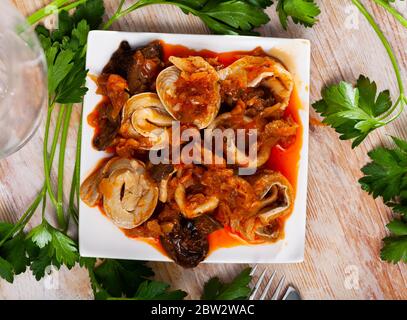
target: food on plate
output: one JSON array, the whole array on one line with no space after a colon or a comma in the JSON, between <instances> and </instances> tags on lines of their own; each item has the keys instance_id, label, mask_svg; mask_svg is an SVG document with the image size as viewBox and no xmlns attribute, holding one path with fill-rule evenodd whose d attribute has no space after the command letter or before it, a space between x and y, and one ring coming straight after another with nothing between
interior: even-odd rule
<instances>
[{"instance_id":1,"label":"food on plate","mask_svg":"<svg viewBox=\"0 0 407 320\"><path fill-rule=\"evenodd\" d=\"M121 122L121 111L130 96L144 92L150 92L155 90L155 82L158 74L164 66L162 58L162 46L157 42L153 42L143 47L133 50L130 46L128 42L124 41L120 45L119 49L115 52L97 80L98 88L98 92L108 98L106 104L99 105L98 112L94 120L98 125L99 129L96 133L93 142L94 146L99 150L103 150L117 143L117 135L119 131Z\"/></svg>"},{"instance_id":2,"label":"food on plate","mask_svg":"<svg viewBox=\"0 0 407 320\"><path fill-rule=\"evenodd\" d=\"M167 113L160 100L157 94L153 93L140 93L127 100L122 108L122 123L119 132L124 138L130 139L134 139L140 143L140 149L160 149L164 148L165 144L169 139L169 134L167 128L170 127L174 119Z\"/></svg>"},{"instance_id":3,"label":"food on plate","mask_svg":"<svg viewBox=\"0 0 407 320\"><path fill-rule=\"evenodd\" d=\"M226 232L230 242L251 244L274 243L284 238L284 226L294 207L296 180L301 140L301 124L293 97L295 93L293 77L283 64L258 48L253 51L217 54L205 51L195 51L179 46L171 46L159 40L138 48L131 48L127 41L121 44L97 79L98 93L104 97L88 118L89 124L95 128L93 144L96 149L112 154L100 164L81 185L81 198L88 206L98 206L103 213L130 238L153 240L154 245L178 264L187 268L195 267L211 253L218 232ZM207 131L221 133L222 152L218 154L216 149L200 142L190 147L188 141L174 142L175 130L173 126L176 121L180 124L180 134L193 128L193 138L205 137ZM179 147L182 155L177 158L173 147L163 159L169 161L156 164L150 157L151 152L163 153L174 146ZM234 139L229 140L228 133L234 135L243 131L243 147ZM253 168L255 173L247 176L238 174L241 168ZM191 152L193 162L186 162ZM201 162L206 157L210 162Z\"/></svg>"},{"instance_id":4,"label":"food on plate","mask_svg":"<svg viewBox=\"0 0 407 320\"><path fill-rule=\"evenodd\" d=\"M195 125L200 129L206 128L213 120L216 116L219 110L221 102L220 91L219 76L214 67L209 64L203 57L196 56L185 58L180 58L172 56L168 59L174 65L167 68L160 73L157 78L156 89L158 94L166 109L174 118L182 123Z\"/></svg>"},{"instance_id":5,"label":"food on plate","mask_svg":"<svg viewBox=\"0 0 407 320\"><path fill-rule=\"evenodd\" d=\"M252 206L251 214L245 214L240 217L233 213L229 218L231 227L243 234L248 241L254 241L261 239L268 241L272 241L278 239L282 231L280 227L278 218L284 216L289 213L292 209L294 198L292 187L287 179L279 173L268 170L263 170L252 176L247 177L246 179L252 187L255 195L255 200Z\"/></svg>"},{"instance_id":6,"label":"food on plate","mask_svg":"<svg viewBox=\"0 0 407 320\"><path fill-rule=\"evenodd\" d=\"M89 205L94 205L99 201L103 201L103 209L106 214L113 222L117 226L125 229L129 229L137 227L150 218L156 206L158 199L158 187L152 179L148 176L144 163L138 160L114 157L96 171L83 183L80 191L82 200Z\"/></svg>"},{"instance_id":7,"label":"food on plate","mask_svg":"<svg viewBox=\"0 0 407 320\"><path fill-rule=\"evenodd\" d=\"M233 63L229 66L219 71L219 75L222 82L223 99L227 102L235 102L241 99L246 105L245 113L249 116L253 116L266 109L277 105L282 112L288 105L294 86L294 82L292 76L282 64L269 56L245 56Z\"/></svg>"}]
</instances>

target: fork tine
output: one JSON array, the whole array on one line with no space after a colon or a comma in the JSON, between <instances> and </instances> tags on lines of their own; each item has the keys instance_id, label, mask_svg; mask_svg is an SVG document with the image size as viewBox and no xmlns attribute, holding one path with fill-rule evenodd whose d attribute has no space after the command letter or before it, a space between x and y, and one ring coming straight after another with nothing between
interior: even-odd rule
<instances>
[{"instance_id":1,"label":"fork tine","mask_svg":"<svg viewBox=\"0 0 407 320\"><path fill-rule=\"evenodd\" d=\"M256 264L252 269L250 273L250 276L253 276L255 273L258 267L258 264Z\"/></svg>"},{"instance_id":2,"label":"fork tine","mask_svg":"<svg viewBox=\"0 0 407 320\"><path fill-rule=\"evenodd\" d=\"M276 274L276 271L274 271L269 280L260 298L258 299L260 300L264 300L269 291L270 288L274 278Z\"/></svg>"},{"instance_id":3,"label":"fork tine","mask_svg":"<svg viewBox=\"0 0 407 320\"><path fill-rule=\"evenodd\" d=\"M249 300L254 300L254 298L258 291L263 280L265 276L266 272L267 269L265 269L260 276L249 298Z\"/></svg>"},{"instance_id":4,"label":"fork tine","mask_svg":"<svg viewBox=\"0 0 407 320\"><path fill-rule=\"evenodd\" d=\"M283 276L278 284L278 285L271 299L272 300L277 300L281 291L282 288L284 284L285 279L285 275L283 275Z\"/></svg>"}]
</instances>

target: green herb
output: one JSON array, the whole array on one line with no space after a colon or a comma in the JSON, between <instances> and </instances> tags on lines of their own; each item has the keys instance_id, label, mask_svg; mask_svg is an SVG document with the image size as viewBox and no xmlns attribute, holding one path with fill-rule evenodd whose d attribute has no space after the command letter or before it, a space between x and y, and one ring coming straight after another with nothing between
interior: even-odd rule
<instances>
[{"instance_id":1,"label":"green herb","mask_svg":"<svg viewBox=\"0 0 407 320\"><path fill-rule=\"evenodd\" d=\"M187 294L181 290L169 291L169 285L165 283L157 281L144 281L139 287L135 295L131 300L182 300Z\"/></svg>"},{"instance_id":2,"label":"green herb","mask_svg":"<svg viewBox=\"0 0 407 320\"><path fill-rule=\"evenodd\" d=\"M215 33L236 35L237 34L258 34L252 30L265 24L269 21L269 16L263 11L277 1L276 9L282 25L286 29L288 25L288 18L291 17L294 23L299 23L307 27L313 26L317 20L320 10L314 0L219 0L140 0L134 3L127 8L124 8L125 0L120 0L117 11L104 26L104 29L108 29L114 22L133 11L145 6L157 4L164 4L177 6L186 14L192 14L198 17ZM34 14L29 18L30 22L35 23L53 12L42 11ZM100 9L97 5L89 5L87 10L83 9L81 5L80 9L75 12L94 12ZM60 10L67 7L67 1L54 1L54 7ZM75 7L83 3L87 4L86 0L78 0L68 4L71 8ZM85 13L76 15L81 18L86 17ZM91 28L97 24L90 23ZM65 28L70 29L67 23Z\"/></svg>"},{"instance_id":3,"label":"green herb","mask_svg":"<svg viewBox=\"0 0 407 320\"><path fill-rule=\"evenodd\" d=\"M405 221L399 220L394 220L387 225L387 228L392 232L392 236L383 239L384 245L381 251L381 258L386 261L396 263L401 261L407 263L407 222L406 218Z\"/></svg>"},{"instance_id":4,"label":"green herb","mask_svg":"<svg viewBox=\"0 0 407 320\"><path fill-rule=\"evenodd\" d=\"M37 26L36 30L45 53L48 69L49 100L44 143L44 164L45 182L43 187L33 203L16 224L0 223L0 276L10 282L14 281L14 276L25 271L28 265L37 280L42 279L51 267L58 269L63 265L71 269L77 262L88 270L95 298L100 299L128 297L132 299L182 299L186 294L181 291L169 291L169 285L147 279L154 274L151 269L139 262L119 260L105 260L96 267L96 259L79 257L77 244L67 233L70 215L76 223L78 220L76 207L79 202L79 183L81 132L81 124L79 129L76 152L76 161L67 211L64 210L63 195L63 182L65 162L65 152L70 121L74 103L81 103L86 90L84 86L87 73L85 69L85 60L88 31L100 25L104 11L103 0L82 0L78 2L67 4L67 1L54 1L52 5L64 7L59 11L59 28L52 32L41 25ZM42 201L42 222L26 235L22 231L37 209ZM50 176L58 142L60 142L58 166L57 191L55 195ZM45 213L47 194L56 211L58 228L52 226L45 217ZM56 109L58 113L50 150L47 150L52 116ZM66 10L77 7L71 16ZM42 15L49 11L42 10Z\"/></svg>"},{"instance_id":5,"label":"green herb","mask_svg":"<svg viewBox=\"0 0 407 320\"><path fill-rule=\"evenodd\" d=\"M369 157L371 158L372 162L363 167L362 172L366 175L361 179L359 180L364 190L373 195L374 198L381 196L385 203L394 204L404 199L407 194L407 143L397 138L393 137L393 140L399 148L394 149L390 149L382 147L377 148L369 152Z\"/></svg>"},{"instance_id":6,"label":"green herb","mask_svg":"<svg viewBox=\"0 0 407 320\"><path fill-rule=\"evenodd\" d=\"M29 17L29 23L34 24L50 14L59 12L59 28L52 32L40 25L36 29L46 54L49 73L49 100L44 143L44 165L45 181L43 187L31 205L15 224L0 223L0 277L12 282L15 275L24 272L29 265L37 281L44 276L48 267L53 266L58 269L63 264L70 268L77 262L88 269L95 297L99 299L123 298L134 299L181 299L186 295L181 291L169 291L167 284L147 279L153 272L142 263L118 260L106 260L96 266L96 259L78 257L77 243L66 234L70 218L78 221L77 205L79 201L80 137L80 125L76 153L76 159L67 211L64 210L62 181L64 176L65 150L73 104L81 102L86 90L84 84L86 75L85 64L86 42L89 30L96 29L101 24L104 8L102 0L54 0L47 6L39 10ZM323 91L323 99L315 104L316 109L325 117L325 121L342 134L342 138L354 140L354 146L358 145L371 131L396 119L407 102L397 60L388 41L372 17L359 0L351 0L371 24L388 53L396 75L400 93L396 103L392 105L388 91L383 91L377 96L376 84L365 77L360 78L355 88L344 82ZM287 28L289 19L308 27L315 23L320 11L314 0L177 0L173 1L157 0L141 0L124 9L125 0L120 0L117 11L105 25L105 30L118 19L141 7L154 4L168 4L177 6L185 12L197 16L215 32L225 34L255 34L252 30L270 21L263 10L274 3L283 27ZM407 143L395 138L398 149L390 150L383 149L370 152L373 162L364 168L366 177L361 180L363 188L375 196L381 196L401 218L390 223L388 227L393 236L384 239L382 258L390 262L406 261L406 231L407 195L405 191L404 163ZM231 284L222 284L218 278L213 278L206 284L203 299L243 299L249 295L250 270L246 269ZM396 18L403 26L407 27L407 21L391 4L394 0L373 0ZM23 230L42 202L42 223L25 236ZM45 213L47 194L56 210L58 228L51 226L45 218ZM55 196L50 176L58 142L61 146L59 151L57 191ZM48 147L51 118L58 108L58 113L51 148ZM400 111L394 118L388 118L400 105ZM67 12L76 8L72 15ZM379 179L385 179L386 185Z\"/></svg>"},{"instance_id":7,"label":"green herb","mask_svg":"<svg viewBox=\"0 0 407 320\"><path fill-rule=\"evenodd\" d=\"M43 278L45 275L52 267L58 270L61 266L61 263L55 258L54 251L51 246L46 246L40 249L35 244L31 243L27 250L30 258L31 262L30 268L33 274L37 281Z\"/></svg>"},{"instance_id":8,"label":"green herb","mask_svg":"<svg viewBox=\"0 0 407 320\"><path fill-rule=\"evenodd\" d=\"M107 300L182 300L187 294L183 291L179 290L171 291L169 289L169 285L163 282L146 280L146 281L142 282L139 287L136 293L133 297L127 297L117 298L107 297Z\"/></svg>"},{"instance_id":9,"label":"green herb","mask_svg":"<svg viewBox=\"0 0 407 320\"><path fill-rule=\"evenodd\" d=\"M391 45L371 14L365 8L359 0L352 0L352 2L365 17L376 33L387 52L394 70L399 90L399 94L396 102L392 104L389 90L383 91L377 95L377 85L362 75L354 86L344 81L336 85L332 85L322 90L322 100L315 102L313 106L317 112L321 114L324 123L328 124L338 132L342 140L353 140L352 148L357 146L374 130L390 123L399 117L407 103L407 99L399 65ZM401 216L401 220L395 220L386 227L392 232L392 236L383 239L384 245L380 254L383 260L396 263L400 261L407 262L407 238L404 232L407 213L407 141L392 137L397 146L396 150L380 147L368 153L372 161L361 169L365 175L360 181L361 187L375 198L382 197L385 203L394 209L394 213ZM390 3L395 1L373 0L384 8L398 20L403 26L407 28L407 21ZM397 115L391 115L399 108Z\"/></svg>"},{"instance_id":10,"label":"green herb","mask_svg":"<svg viewBox=\"0 0 407 320\"><path fill-rule=\"evenodd\" d=\"M407 19L396 9L390 4L393 3L397 0L372 0L376 3L381 6L385 9L397 19L403 26L407 28Z\"/></svg>"},{"instance_id":11,"label":"green herb","mask_svg":"<svg viewBox=\"0 0 407 320\"><path fill-rule=\"evenodd\" d=\"M18 234L14 235L14 237L6 241L0 249L0 278L3 278L9 282L13 282L14 276L25 272L26 268L29 264L29 260L26 254L26 245L24 233L20 232ZM0 238L3 238L9 231L13 229L14 225L13 224L0 222Z\"/></svg>"},{"instance_id":12,"label":"green herb","mask_svg":"<svg viewBox=\"0 0 407 320\"><path fill-rule=\"evenodd\" d=\"M86 90L84 84L86 75L85 64L86 45L87 35L90 29L89 23L94 24L101 20L103 13L100 9L103 5L103 0L90 0L85 4L81 6L70 16L66 11L60 11L60 28L52 32L39 25L36 30L45 52L48 68L49 99L44 144L44 163L45 181L44 186L32 204L15 225L2 225L0 236L0 247L1 267L0 276L9 281L13 281L14 276L24 271L29 266L37 280L44 276L47 268L52 265L58 268L63 265L71 269L77 261L79 257L76 243L65 232L68 226L68 220L64 211L62 182L65 163L65 151L70 119L73 108L73 103L81 102ZM27 238L22 231L37 209L42 201L42 223L31 231ZM51 226L45 217L46 199L48 194L56 211L59 229ZM50 179L50 174L58 143L60 144L59 153L57 187L57 195L55 196ZM52 115L57 109L58 114L50 150L48 150L49 135ZM53 4L64 5L67 1L54 1ZM57 103L62 104L57 107ZM79 177L75 175L75 180Z\"/></svg>"},{"instance_id":13,"label":"green herb","mask_svg":"<svg viewBox=\"0 0 407 320\"><path fill-rule=\"evenodd\" d=\"M102 264L95 269L95 275L98 282L111 296L119 297L123 295L128 296L133 296L136 292L138 287L145 279L145 278L153 276L153 271L143 263L135 261L111 260L105 260Z\"/></svg>"},{"instance_id":14,"label":"green herb","mask_svg":"<svg viewBox=\"0 0 407 320\"><path fill-rule=\"evenodd\" d=\"M369 152L369 157L373 161L361 169L365 176L359 180L363 189L375 198L382 197L384 202L392 208L401 218L393 221L386 226L393 235L383 239L384 245L381 252L381 257L383 260L396 263L400 261L407 262L407 142L393 136L393 140L397 147L393 149L390 149L381 147Z\"/></svg>"},{"instance_id":15,"label":"green herb","mask_svg":"<svg viewBox=\"0 0 407 320\"><path fill-rule=\"evenodd\" d=\"M92 286L94 293L96 299L101 300L111 299L132 300L182 300L187 294L180 290L170 291L168 284L161 282L146 279L154 275L153 271L143 262L135 261L105 259L101 264L95 267L95 260L90 260L86 258L81 258L81 265L86 266L89 271Z\"/></svg>"},{"instance_id":16,"label":"green herb","mask_svg":"<svg viewBox=\"0 0 407 320\"><path fill-rule=\"evenodd\" d=\"M341 134L340 138L344 140L353 140L352 148L359 145L366 137L370 133L374 130L390 123L397 119L404 109L407 99L401 75L400 68L392 47L372 16L360 2L359 0L351 0L354 4L366 18L380 39L387 52L393 67L399 88L399 96L394 104L391 103L389 91L382 91L376 99L377 88L375 82L371 82L368 78L361 76L356 84L356 88L352 88L351 84L343 82L337 85L333 85L323 89L322 94L323 99L313 104L313 107L326 119L322 120L333 127L337 132ZM392 117L393 112L399 107L399 111L396 115Z\"/></svg>"},{"instance_id":17,"label":"green herb","mask_svg":"<svg viewBox=\"0 0 407 320\"><path fill-rule=\"evenodd\" d=\"M250 294L251 290L249 284L252 278L250 274L252 268L245 268L231 283L222 283L219 278L215 277L211 279L206 283L204 287L204 291L202 297L203 300L240 300L247 299Z\"/></svg>"},{"instance_id":18,"label":"green herb","mask_svg":"<svg viewBox=\"0 0 407 320\"><path fill-rule=\"evenodd\" d=\"M366 137L369 133L378 128L387 124L388 122L383 121L379 118L388 111L392 106L389 90L381 92L377 97L377 87L375 82L371 82L368 78L361 76L358 80L355 88L350 84L345 82L341 82L337 85L333 85L326 88L322 91L322 100L316 102L312 105L319 114L324 117L323 123L329 124L341 135L340 139L345 140L352 139L353 143L352 147L358 146Z\"/></svg>"},{"instance_id":19,"label":"green herb","mask_svg":"<svg viewBox=\"0 0 407 320\"><path fill-rule=\"evenodd\" d=\"M119 5L118 10L104 26L105 29L109 28L116 20L144 6L156 4L162 4L175 5L184 11L184 13L190 13L200 18L210 29L216 33L225 34L257 34L251 30L268 22L269 18L263 9L272 4L272 1L260 0L252 0L248 1L238 0L208 0L204 1L194 0L177 0L173 1L159 0L140 0L123 10L124 1L122 0Z\"/></svg>"},{"instance_id":20,"label":"green herb","mask_svg":"<svg viewBox=\"0 0 407 320\"><path fill-rule=\"evenodd\" d=\"M31 230L27 237L29 239L41 249L47 247L46 251L51 257L55 257L57 262L66 266L69 268L73 267L78 260L78 251L76 247L76 243L69 237L63 233L53 227L47 223L45 219L39 226L38 226Z\"/></svg>"},{"instance_id":21,"label":"green herb","mask_svg":"<svg viewBox=\"0 0 407 320\"><path fill-rule=\"evenodd\" d=\"M312 0L278 0L276 9L281 23L285 30L288 26L288 18L291 17L294 23L303 25L306 27L311 27L317 22L317 18L321 11L316 3Z\"/></svg>"}]
</instances>

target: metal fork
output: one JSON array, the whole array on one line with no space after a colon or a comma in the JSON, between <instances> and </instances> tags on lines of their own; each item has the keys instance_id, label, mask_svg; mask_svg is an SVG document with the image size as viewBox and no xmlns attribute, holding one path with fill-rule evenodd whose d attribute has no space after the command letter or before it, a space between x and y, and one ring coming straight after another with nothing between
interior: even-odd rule
<instances>
[{"instance_id":1,"label":"metal fork","mask_svg":"<svg viewBox=\"0 0 407 320\"><path fill-rule=\"evenodd\" d=\"M249 295L249 300L254 300L267 273L267 268L261 274L258 279L254 287L250 296ZM289 286L286 291L282 299L283 300L301 300L299 293L291 286ZM273 281L276 275L276 271L274 271L268 281L264 290L260 296L257 300L264 300L269 292ZM278 300L281 291L284 285L285 279L285 275L283 275L280 280L270 300ZM257 270L259 265L255 265L252 270L250 274L253 277Z\"/></svg>"}]
</instances>

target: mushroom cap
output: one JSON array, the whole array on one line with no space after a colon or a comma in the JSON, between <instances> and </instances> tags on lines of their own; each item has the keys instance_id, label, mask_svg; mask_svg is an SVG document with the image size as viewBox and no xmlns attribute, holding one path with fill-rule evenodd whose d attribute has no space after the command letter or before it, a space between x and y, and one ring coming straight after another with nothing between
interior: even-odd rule
<instances>
[{"instance_id":1,"label":"mushroom cap","mask_svg":"<svg viewBox=\"0 0 407 320\"><path fill-rule=\"evenodd\" d=\"M140 225L149 219L157 206L159 192L156 184L148 175L144 164L140 161L126 158L114 157L85 180L81 187L81 199L86 203L91 206L97 205L102 200L105 213L113 222L116 226L126 229L131 229Z\"/></svg>"},{"instance_id":2,"label":"mushroom cap","mask_svg":"<svg viewBox=\"0 0 407 320\"><path fill-rule=\"evenodd\" d=\"M272 147L279 139L267 141L270 143L265 143L260 146L256 143L248 146L246 146L247 141L245 141L245 146L246 150L239 149L234 138L229 141L232 143L227 143L226 148L227 157L240 167L249 168L257 168L263 166L268 160L270 156ZM223 113L216 118L211 124L208 128L209 129L213 130L221 128L228 130L232 122L233 117L232 113ZM253 120L246 116L242 116L241 121L242 126L251 122ZM234 128L236 136L236 128ZM250 156L254 154L256 156ZM246 152L251 151L253 152Z\"/></svg>"},{"instance_id":3,"label":"mushroom cap","mask_svg":"<svg viewBox=\"0 0 407 320\"><path fill-rule=\"evenodd\" d=\"M215 118L219 111L221 102L219 79L217 72L208 62L201 57L192 57L184 58L170 57L170 60L174 65L163 70L158 76L156 82L156 86L158 95L168 113L181 122L189 122L201 129L206 128ZM181 88L178 87L181 80L185 82ZM189 119L188 114L193 114L193 119ZM178 90L182 90L181 95Z\"/></svg>"},{"instance_id":4,"label":"mushroom cap","mask_svg":"<svg viewBox=\"0 0 407 320\"><path fill-rule=\"evenodd\" d=\"M269 88L280 105L280 108L284 110L288 105L294 86L294 81L290 72L278 61L268 56L245 56L220 71L218 71L219 77L222 81L228 79L236 79L245 87L253 87L264 86Z\"/></svg>"},{"instance_id":5,"label":"mushroom cap","mask_svg":"<svg viewBox=\"0 0 407 320\"><path fill-rule=\"evenodd\" d=\"M121 158L111 165L109 169L109 175L100 182L99 189L103 197L103 205L107 216L118 226L122 228L129 229L134 228L140 225L150 218L157 204L158 198L158 187L148 176L143 163L137 160L125 159Z\"/></svg>"},{"instance_id":6,"label":"mushroom cap","mask_svg":"<svg viewBox=\"0 0 407 320\"><path fill-rule=\"evenodd\" d=\"M153 93L143 93L132 96L126 103L122 112L122 124L119 132L125 137L148 142L142 144L140 148L150 150L158 150L164 148L169 141L169 136L168 129L174 120L171 115L167 113L157 94Z\"/></svg>"}]
</instances>

